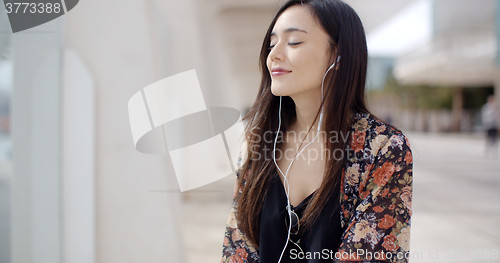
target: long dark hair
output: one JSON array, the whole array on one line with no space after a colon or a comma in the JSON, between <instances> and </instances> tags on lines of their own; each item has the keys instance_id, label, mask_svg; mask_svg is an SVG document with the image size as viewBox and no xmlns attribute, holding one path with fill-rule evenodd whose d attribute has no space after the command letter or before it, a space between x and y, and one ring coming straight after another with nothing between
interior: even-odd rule
<instances>
[{"instance_id":1,"label":"long dark hair","mask_svg":"<svg viewBox=\"0 0 500 263\"><path fill-rule=\"evenodd\" d=\"M240 186L244 177L246 182L243 191L237 201L237 219L239 229L247 236L248 240L258 247L259 240L260 215L264 197L272 179L272 175L276 173L276 168L271 155L274 136L269 131L276 133L278 129L278 116L279 98L271 93L271 77L267 68L266 60L270 51L270 35L279 16L290 6L301 4L310 9L318 23L330 37L330 49L331 65L340 55L341 59L337 62L338 70L330 70L324 83L325 93L323 105L324 109L323 130L330 134L336 132L345 136L350 133L350 116L354 113L369 113L365 105L365 86L367 66L367 47L365 34L361 21L355 11L347 4L339 0L290 0L281 6L271 23L265 36L261 49L259 63L262 76L259 92L255 102L243 119L248 121L245 131L247 142L247 159L243 165L239 182ZM343 161L333 158L327 158L322 184L310 200L301 220L301 232L312 225L329 199L339 194L340 189ZM282 130L284 133L296 119L295 105L291 97L285 96L282 100ZM346 149L349 143L344 140L326 140L326 148L332 152L336 149Z\"/></svg>"}]
</instances>

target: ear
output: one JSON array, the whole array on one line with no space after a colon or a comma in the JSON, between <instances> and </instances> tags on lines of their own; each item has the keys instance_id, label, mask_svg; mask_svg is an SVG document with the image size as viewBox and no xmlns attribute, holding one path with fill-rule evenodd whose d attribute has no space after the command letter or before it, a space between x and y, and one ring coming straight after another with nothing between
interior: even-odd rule
<instances>
[{"instance_id":1,"label":"ear","mask_svg":"<svg viewBox=\"0 0 500 263\"><path fill-rule=\"evenodd\" d=\"M340 66L340 63L342 63L342 60L339 54L337 57L336 55L336 59L335 70L339 70Z\"/></svg>"},{"instance_id":2,"label":"ear","mask_svg":"<svg viewBox=\"0 0 500 263\"><path fill-rule=\"evenodd\" d=\"M336 47L334 47L333 51L331 53L331 57L329 65L333 64L335 61L336 63L334 67L335 70L338 70L339 68L340 59L338 62L337 59L338 59L337 56L337 52L338 48Z\"/></svg>"}]
</instances>

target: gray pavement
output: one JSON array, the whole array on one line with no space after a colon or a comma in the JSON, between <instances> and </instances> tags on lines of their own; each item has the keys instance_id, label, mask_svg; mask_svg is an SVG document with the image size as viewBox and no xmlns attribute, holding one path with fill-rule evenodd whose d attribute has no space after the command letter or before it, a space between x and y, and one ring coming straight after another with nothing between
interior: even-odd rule
<instances>
[{"instance_id":1,"label":"gray pavement","mask_svg":"<svg viewBox=\"0 0 500 263\"><path fill-rule=\"evenodd\" d=\"M476 135L451 135L408 133L414 157L414 181L413 206L410 262L499 262L500 237L500 157L486 156L484 137ZM183 241L187 252L186 263L210 262L220 262L222 243L225 225L231 204L232 193L235 177L229 176L213 184L206 186L198 192L187 195L182 205L183 217Z\"/></svg>"},{"instance_id":2,"label":"gray pavement","mask_svg":"<svg viewBox=\"0 0 500 263\"><path fill-rule=\"evenodd\" d=\"M483 136L410 134L414 159L414 180L413 207L411 238L412 262L500 262L498 253L500 248L500 157L485 154L485 142Z\"/></svg>"}]
</instances>

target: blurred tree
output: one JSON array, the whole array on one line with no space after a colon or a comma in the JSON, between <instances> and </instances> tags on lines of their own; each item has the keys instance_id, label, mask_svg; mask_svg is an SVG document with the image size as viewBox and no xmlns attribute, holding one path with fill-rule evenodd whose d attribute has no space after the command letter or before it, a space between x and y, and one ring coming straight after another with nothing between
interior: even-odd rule
<instances>
[{"instance_id":1,"label":"blurred tree","mask_svg":"<svg viewBox=\"0 0 500 263\"><path fill-rule=\"evenodd\" d=\"M428 111L435 110L452 110L453 106L453 96L461 96L461 103L460 107L465 110L469 111L473 116L471 121L474 126L477 121L477 112L486 101L487 97L493 93L493 87L472 87L464 88L460 87L442 86L410 85L402 85L398 84L394 77L390 75L382 89L369 89L367 92L368 102L379 103L390 100L397 100L398 108L407 110L415 114L416 110L420 111L424 118L423 129L427 131L427 125ZM410 130L415 128L415 119L412 115ZM457 123L455 128L459 129L459 123ZM461 118L460 114L457 118Z\"/></svg>"}]
</instances>

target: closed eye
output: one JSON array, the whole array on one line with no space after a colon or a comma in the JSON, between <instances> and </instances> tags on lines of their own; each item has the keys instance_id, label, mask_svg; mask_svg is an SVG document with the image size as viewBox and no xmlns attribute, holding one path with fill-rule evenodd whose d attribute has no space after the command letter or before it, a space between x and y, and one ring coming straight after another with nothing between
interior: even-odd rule
<instances>
[{"instance_id":1,"label":"closed eye","mask_svg":"<svg viewBox=\"0 0 500 263\"><path fill-rule=\"evenodd\" d=\"M295 46L300 44L304 42L296 42L294 43L287 43L291 46ZM270 50L276 45L270 45L272 46L268 47L269 51Z\"/></svg>"}]
</instances>

